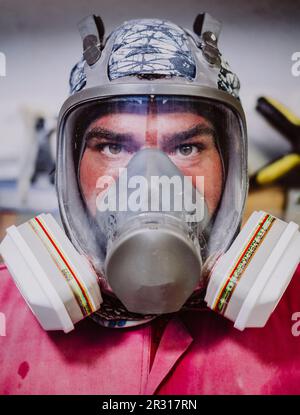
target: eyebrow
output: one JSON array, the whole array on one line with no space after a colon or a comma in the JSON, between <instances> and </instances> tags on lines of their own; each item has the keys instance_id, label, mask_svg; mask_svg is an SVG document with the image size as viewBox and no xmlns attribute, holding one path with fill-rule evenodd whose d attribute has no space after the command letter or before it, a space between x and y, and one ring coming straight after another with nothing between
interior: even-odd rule
<instances>
[{"instance_id":1,"label":"eyebrow","mask_svg":"<svg viewBox=\"0 0 300 415\"><path fill-rule=\"evenodd\" d=\"M92 129L85 134L84 139L87 142L94 138L105 139L111 140L115 142L121 142L119 143L130 142L135 141L132 134L124 133L118 133L111 130L106 129L102 127L97 127Z\"/></svg>"},{"instance_id":2,"label":"eyebrow","mask_svg":"<svg viewBox=\"0 0 300 415\"><path fill-rule=\"evenodd\" d=\"M200 123L190 129L173 134L167 135L162 136L163 139L162 148L163 151L169 148L175 147L185 141L196 136L211 135L215 140L215 130L212 128L204 125ZM94 138L111 140L116 143L132 145L136 151L140 146L140 142L134 138L133 134L127 133L118 133L108 129L101 127L95 127L86 133L84 137L85 142L87 142Z\"/></svg>"},{"instance_id":3,"label":"eyebrow","mask_svg":"<svg viewBox=\"0 0 300 415\"><path fill-rule=\"evenodd\" d=\"M163 149L169 148L171 147L175 147L183 142L188 140L196 136L199 136L210 135L215 139L216 134L214 128L206 126L205 126L201 123L187 130L179 132L174 134L168 135L164 135L163 138Z\"/></svg>"}]
</instances>

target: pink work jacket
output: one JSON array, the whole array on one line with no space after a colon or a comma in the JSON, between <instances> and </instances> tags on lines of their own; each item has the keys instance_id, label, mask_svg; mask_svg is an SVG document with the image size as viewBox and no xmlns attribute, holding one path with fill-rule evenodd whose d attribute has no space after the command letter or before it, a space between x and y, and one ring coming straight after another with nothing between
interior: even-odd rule
<instances>
[{"instance_id":1,"label":"pink work jacket","mask_svg":"<svg viewBox=\"0 0 300 415\"><path fill-rule=\"evenodd\" d=\"M0 312L6 323L0 335L0 394L206 394L300 394L300 280L300 266L295 274L284 296L264 328L260 329L247 329L242 332L237 331L231 322L209 310L181 312L174 315L167 322L154 357L153 363L150 367L151 348L153 355L152 322L136 327L119 329L101 327L89 318L76 325L75 330L67 335L62 332L44 332L21 296L6 268L0 265Z\"/></svg>"}]
</instances>

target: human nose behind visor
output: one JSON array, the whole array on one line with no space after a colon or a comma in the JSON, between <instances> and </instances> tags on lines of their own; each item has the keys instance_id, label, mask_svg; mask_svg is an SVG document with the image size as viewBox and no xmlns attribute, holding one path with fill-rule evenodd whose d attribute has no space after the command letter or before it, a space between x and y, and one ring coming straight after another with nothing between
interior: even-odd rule
<instances>
[{"instance_id":1,"label":"human nose behind visor","mask_svg":"<svg viewBox=\"0 0 300 415\"><path fill-rule=\"evenodd\" d=\"M103 234L107 236L107 254L104 266L105 275L112 290L130 312L148 314L160 314L178 311L192 293L200 280L202 264L200 242L202 232L208 220L208 214L203 195L193 185L190 177L185 177L162 151L155 149L142 149L133 157L126 168L122 169L117 180L98 195L96 221ZM106 184L104 176L98 186L104 188ZM199 182L204 178L198 177Z\"/></svg>"}]
</instances>

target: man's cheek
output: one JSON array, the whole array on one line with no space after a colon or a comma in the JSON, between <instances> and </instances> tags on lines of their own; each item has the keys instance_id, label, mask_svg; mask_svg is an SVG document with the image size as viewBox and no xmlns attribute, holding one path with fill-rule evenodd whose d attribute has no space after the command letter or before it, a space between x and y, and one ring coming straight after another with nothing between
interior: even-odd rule
<instances>
[{"instance_id":1,"label":"man's cheek","mask_svg":"<svg viewBox=\"0 0 300 415\"><path fill-rule=\"evenodd\" d=\"M96 198L97 196L95 190L94 191L85 189L83 192L84 199L88 208L89 212L94 216L96 215Z\"/></svg>"},{"instance_id":2,"label":"man's cheek","mask_svg":"<svg viewBox=\"0 0 300 415\"><path fill-rule=\"evenodd\" d=\"M93 169L89 168L88 164L87 164L83 162L81 165L80 170L80 178L79 178L82 191L84 199L91 213L94 214L96 213L96 201L97 193L98 193L96 185L97 181L97 175L93 173Z\"/></svg>"},{"instance_id":3,"label":"man's cheek","mask_svg":"<svg viewBox=\"0 0 300 415\"><path fill-rule=\"evenodd\" d=\"M204 179L205 193L205 200L207 201L209 212L212 215L216 209L220 200L222 191L222 174L220 166L216 165L215 168L205 175Z\"/></svg>"}]
</instances>

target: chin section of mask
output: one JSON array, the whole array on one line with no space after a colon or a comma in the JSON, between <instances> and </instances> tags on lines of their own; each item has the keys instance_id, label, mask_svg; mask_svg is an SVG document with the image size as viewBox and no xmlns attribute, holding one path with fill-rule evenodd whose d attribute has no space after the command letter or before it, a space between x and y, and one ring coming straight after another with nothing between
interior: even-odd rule
<instances>
[{"instance_id":1,"label":"chin section of mask","mask_svg":"<svg viewBox=\"0 0 300 415\"><path fill-rule=\"evenodd\" d=\"M267 213L260 211L252 214L227 252L217 260L211 272L205 300L210 308L234 322L234 327L240 330L249 327L264 327L285 291L300 261L300 239L299 226L293 222L287 223Z\"/></svg>"},{"instance_id":2,"label":"chin section of mask","mask_svg":"<svg viewBox=\"0 0 300 415\"><path fill-rule=\"evenodd\" d=\"M45 330L62 330L66 333L74 329L74 324L99 309L102 300L97 277L86 258L78 253L57 223L50 214L42 214L19 226L12 226L7 229L7 233L0 246L0 252L16 284L28 305L39 322Z\"/></svg>"}]
</instances>

